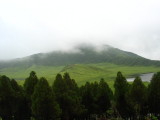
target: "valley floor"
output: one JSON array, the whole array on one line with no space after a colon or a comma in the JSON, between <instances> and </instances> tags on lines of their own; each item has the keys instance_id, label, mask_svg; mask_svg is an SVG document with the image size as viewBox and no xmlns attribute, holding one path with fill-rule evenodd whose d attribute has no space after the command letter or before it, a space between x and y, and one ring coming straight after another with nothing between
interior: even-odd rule
<instances>
[{"instance_id":1,"label":"valley floor","mask_svg":"<svg viewBox=\"0 0 160 120\"><path fill-rule=\"evenodd\" d=\"M6 75L11 78L13 78L18 81L19 84L23 84L23 83L25 79L31 71L36 71L38 77L43 77L47 78L47 79L50 84L53 83L54 80L57 73L62 73L69 72L71 77L76 81L79 86L84 85L86 81L92 82L97 81L98 81L102 78L104 78L112 87L113 82L118 71L121 71L126 78L133 77L139 75L143 73L157 72L160 71L160 67L150 66L131 66L119 65L107 63L99 63L97 64L76 64L64 66L40 66L34 65L30 67L20 67L10 68L0 69L0 75Z\"/></svg>"}]
</instances>

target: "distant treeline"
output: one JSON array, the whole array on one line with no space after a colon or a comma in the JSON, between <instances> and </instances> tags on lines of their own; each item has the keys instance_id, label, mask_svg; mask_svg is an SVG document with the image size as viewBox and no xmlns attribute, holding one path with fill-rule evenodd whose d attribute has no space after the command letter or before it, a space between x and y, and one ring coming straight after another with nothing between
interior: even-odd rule
<instances>
[{"instance_id":1,"label":"distant treeline","mask_svg":"<svg viewBox=\"0 0 160 120\"><path fill-rule=\"evenodd\" d=\"M149 118L157 120L160 119L160 72L155 73L147 88L143 83L140 77L136 77L133 83L129 84L124 77L121 72L118 72L114 84L114 93L110 88L103 78L98 82L91 83L86 81L86 84L80 87L78 87L74 79L71 79L69 73L64 73L64 75L58 74L57 75L51 87L43 76L39 80L34 71L32 71L27 79L26 78L23 86L18 85L16 81L5 76L0 76L0 117L4 120L60 120L93 120L97 118L105 120L106 119L117 119L144 120Z\"/></svg>"}]
</instances>

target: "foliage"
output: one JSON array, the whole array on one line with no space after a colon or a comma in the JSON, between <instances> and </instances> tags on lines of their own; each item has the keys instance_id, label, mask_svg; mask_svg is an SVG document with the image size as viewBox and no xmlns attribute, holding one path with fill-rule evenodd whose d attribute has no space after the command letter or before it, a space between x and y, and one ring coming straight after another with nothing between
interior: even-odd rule
<instances>
[{"instance_id":1,"label":"foliage","mask_svg":"<svg viewBox=\"0 0 160 120\"><path fill-rule=\"evenodd\" d=\"M148 97L149 102L148 100L150 111L150 112L156 115L158 115L160 110L160 101L159 103L160 99L160 72L159 72L155 74L154 75L149 85L148 92L149 92L148 95L149 99Z\"/></svg>"},{"instance_id":2,"label":"foliage","mask_svg":"<svg viewBox=\"0 0 160 120\"><path fill-rule=\"evenodd\" d=\"M113 97L113 95L112 91L109 87L108 84L103 80L105 79L101 79L99 83L95 82L94 83L86 82L86 84L80 88L80 93L82 97L82 104L86 107L87 111L87 115L90 119L91 117L91 115L96 114L101 115L105 114L107 110L111 107L111 101Z\"/></svg>"},{"instance_id":3,"label":"foliage","mask_svg":"<svg viewBox=\"0 0 160 120\"><path fill-rule=\"evenodd\" d=\"M64 120L81 119L95 119L97 115L99 118L122 119L143 119L151 117L151 119L159 119L160 103L159 105L160 97L160 72L154 74L149 86L145 86L140 77L136 77L133 83L128 83L122 73L118 71L114 84L115 89L114 91L114 95L108 84L103 78L97 82L86 82L86 84L80 87L77 84L75 80L71 78L69 73L64 73L63 76L59 73L56 76L51 88L48 82L43 76L39 81L36 74L33 70L29 76L26 80L24 86L19 86L14 79L10 80L7 76L0 76L0 117L4 120L29 120L34 117L37 120L49 120L60 119ZM102 69L105 66L101 66ZM95 70L95 67L91 68ZM150 114L152 116L146 116Z\"/></svg>"},{"instance_id":4,"label":"foliage","mask_svg":"<svg viewBox=\"0 0 160 120\"><path fill-rule=\"evenodd\" d=\"M126 80L126 79L122 74L121 72L118 72L117 75L114 85L115 89L114 97L115 97L116 108L119 113L119 115L123 118L125 118L129 116L130 115L130 111L129 106L127 102L126 95L126 93L129 89L129 85Z\"/></svg>"},{"instance_id":5,"label":"foliage","mask_svg":"<svg viewBox=\"0 0 160 120\"><path fill-rule=\"evenodd\" d=\"M142 83L142 81L140 77L136 77L133 83L130 88L129 92L128 93L128 100L134 110L134 115L136 116L136 120L137 119L141 117L140 115L145 116L147 113L146 109L147 107L147 90L146 86Z\"/></svg>"},{"instance_id":6,"label":"foliage","mask_svg":"<svg viewBox=\"0 0 160 120\"><path fill-rule=\"evenodd\" d=\"M14 90L13 90L11 85L10 80L9 78L5 76L1 76L0 79L0 116L1 116L3 120L11 120L12 118L14 106L13 108L13 101L12 101L14 98Z\"/></svg>"},{"instance_id":7,"label":"foliage","mask_svg":"<svg viewBox=\"0 0 160 120\"><path fill-rule=\"evenodd\" d=\"M35 72L33 70L30 74L30 76L26 79L24 84L24 88L26 95L26 96L30 98L34 91L34 88L38 81L38 79Z\"/></svg>"},{"instance_id":8,"label":"foliage","mask_svg":"<svg viewBox=\"0 0 160 120\"><path fill-rule=\"evenodd\" d=\"M99 108L99 114L104 113L111 107L111 99L113 98L113 94L111 89L110 89L108 85L104 80L105 79L101 79L99 83L98 92L97 100L97 104Z\"/></svg>"},{"instance_id":9,"label":"foliage","mask_svg":"<svg viewBox=\"0 0 160 120\"><path fill-rule=\"evenodd\" d=\"M25 99L27 105L26 106L26 112L28 115L28 119L31 119L31 115L32 113L31 108L32 100L31 102L31 97L34 91L34 89L38 81L38 79L35 72L33 70L32 72L31 70L30 75L29 77L25 79L24 85Z\"/></svg>"},{"instance_id":10,"label":"foliage","mask_svg":"<svg viewBox=\"0 0 160 120\"><path fill-rule=\"evenodd\" d=\"M14 91L15 91L14 98L12 101L13 101L14 111L13 110L14 119L17 120L28 119L28 115L29 117L30 115L28 111L28 105L26 101L26 98L24 92L23 87L17 84L17 83L13 78L11 81L11 85Z\"/></svg>"},{"instance_id":11,"label":"foliage","mask_svg":"<svg viewBox=\"0 0 160 120\"><path fill-rule=\"evenodd\" d=\"M74 80L69 77L71 76L67 73L64 73L64 74L63 78L61 74L57 74L56 78L52 86L54 91L55 91L56 97L61 109L62 109L62 115L61 119L67 120L75 118L80 116L85 111L83 107L80 102L80 96L78 96L78 87Z\"/></svg>"},{"instance_id":12,"label":"foliage","mask_svg":"<svg viewBox=\"0 0 160 120\"><path fill-rule=\"evenodd\" d=\"M54 93L50 87L46 79L41 77L39 81L35 87L34 94L33 92L32 99L32 111L34 116L36 120L51 120L58 119L61 111L60 110L59 106L56 102L56 99Z\"/></svg>"}]
</instances>

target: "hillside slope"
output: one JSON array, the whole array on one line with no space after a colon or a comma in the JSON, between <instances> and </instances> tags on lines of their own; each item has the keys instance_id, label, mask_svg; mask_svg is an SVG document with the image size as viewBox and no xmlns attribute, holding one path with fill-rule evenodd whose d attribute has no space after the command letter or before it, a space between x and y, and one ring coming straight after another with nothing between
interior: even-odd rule
<instances>
[{"instance_id":1,"label":"hillside slope","mask_svg":"<svg viewBox=\"0 0 160 120\"><path fill-rule=\"evenodd\" d=\"M116 75L118 71L120 71L127 77L137 74L152 72L158 72L160 69L160 62L147 59L130 52L123 51L119 49L111 47L112 46L104 46L101 48L97 48L90 46L81 46L74 50L66 52L58 52L42 53L33 55L28 57L12 60L10 61L0 62L0 75L6 75L11 78L13 78L23 83L23 80L29 76L30 71L36 71L38 77L46 77L48 80L50 84L52 84L54 80L57 73L61 73L62 74L65 72L69 72L69 73L73 79L74 78L78 84L78 85L82 85L83 84L87 81L97 81L103 78L108 82L111 82L113 86L113 80L115 80Z\"/></svg>"},{"instance_id":2,"label":"hillside slope","mask_svg":"<svg viewBox=\"0 0 160 120\"><path fill-rule=\"evenodd\" d=\"M0 70L1 68L12 67L19 67L17 66L25 67L29 67L33 65L50 66L63 66L73 64L79 64L98 63L102 63L106 62L121 65L128 65L132 66L136 65L149 66L153 65L156 66L160 66L160 61L155 61L144 58L133 53L124 51L107 45L104 46L100 48L96 48L92 46L81 46L71 51L67 52L56 51L48 53L41 53L33 55L23 58L13 60L5 62L0 62Z\"/></svg>"}]
</instances>

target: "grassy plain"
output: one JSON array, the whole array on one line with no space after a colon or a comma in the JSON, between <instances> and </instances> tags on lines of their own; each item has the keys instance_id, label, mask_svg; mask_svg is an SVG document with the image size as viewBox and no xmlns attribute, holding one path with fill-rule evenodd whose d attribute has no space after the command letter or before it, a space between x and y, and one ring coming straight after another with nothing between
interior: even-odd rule
<instances>
[{"instance_id":1,"label":"grassy plain","mask_svg":"<svg viewBox=\"0 0 160 120\"><path fill-rule=\"evenodd\" d=\"M113 87L113 83L115 79L116 75L118 71L121 71L122 73L125 77L129 77L137 75L143 73L156 72L160 71L160 67L150 66L131 66L119 65L107 63L100 63L96 64L76 64L64 66L38 66L34 65L30 67L26 68L19 68L21 67L14 68L10 68L0 69L0 75L5 75L11 78L17 79L16 80L20 83L18 84L23 84L24 80L28 77L30 72L33 71L35 71L36 72L38 77L46 77L50 84L52 84L54 80L57 73L61 73L62 74L65 72L69 72L71 78L75 79L79 86L85 84L86 80L87 81L91 82L98 81L102 78L103 78L107 81L111 88Z\"/></svg>"}]
</instances>

